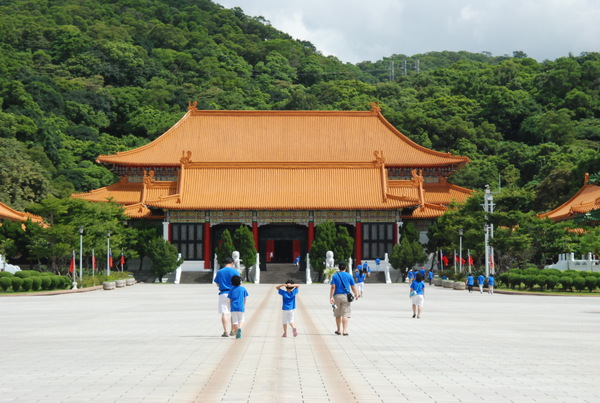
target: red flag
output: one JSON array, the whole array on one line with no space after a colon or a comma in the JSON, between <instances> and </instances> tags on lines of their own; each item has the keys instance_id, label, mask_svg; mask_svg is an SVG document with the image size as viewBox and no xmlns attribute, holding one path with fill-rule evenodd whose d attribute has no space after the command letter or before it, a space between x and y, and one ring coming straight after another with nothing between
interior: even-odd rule
<instances>
[{"instance_id":1,"label":"red flag","mask_svg":"<svg viewBox=\"0 0 600 403\"><path fill-rule=\"evenodd\" d=\"M92 252L92 267L94 272L96 269L97 264L96 262L96 258L94 253L94 249Z\"/></svg>"},{"instance_id":2,"label":"red flag","mask_svg":"<svg viewBox=\"0 0 600 403\"><path fill-rule=\"evenodd\" d=\"M494 259L493 254L490 254L490 267L493 268L494 268Z\"/></svg>"},{"instance_id":3,"label":"red flag","mask_svg":"<svg viewBox=\"0 0 600 403\"><path fill-rule=\"evenodd\" d=\"M72 256L69 269L69 273L73 273L75 269L75 252L73 249L72 254Z\"/></svg>"},{"instance_id":4,"label":"red flag","mask_svg":"<svg viewBox=\"0 0 600 403\"><path fill-rule=\"evenodd\" d=\"M113 265L113 263L112 250L109 250L109 267L112 267Z\"/></svg>"},{"instance_id":5,"label":"red flag","mask_svg":"<svg viewBox=\"0 0 600 403\"><path fill-rule=\"evenodd\" d=\"M469 265L474 265L474 261L471 255L469 253L468 257L468 261Z\"/></svg>"},{"instance_id":6,"label":"red flag","mask_svg":"<svg viewBox=\"0 0 600 403\"><path fill-rule=\"evenodd\" d=\"M123 268L125 261L125 259L123 251L121 252L120 263Z\"/></svg>"}]
</instances>

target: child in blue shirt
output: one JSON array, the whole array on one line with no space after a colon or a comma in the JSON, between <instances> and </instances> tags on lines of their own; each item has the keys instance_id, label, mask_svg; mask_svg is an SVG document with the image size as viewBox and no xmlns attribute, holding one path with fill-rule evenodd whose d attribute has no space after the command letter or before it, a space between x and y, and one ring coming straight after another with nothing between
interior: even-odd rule
<instances>
[{"instance_id":1,"label":"child in blue shirt","mask_svg":"<svg viewBox=\"0 0 600 403\"><path fill-rule=\"evenodd\" d=\"M289 324L292 329L293 335L295 338L298 334L297 329L294 325L294 311L296 307L296 297L299 285L294 284L294 280L288 279L285 283L275 287L278 291L279 295L281 295L283 303L282 310L283 337L287 337L287 325ZM280 288L285 287L285 290Z\"/></svg>"},{"instance_id":2,"label":"child in blue shirt","mask_svg":"<svg viewBox=\"0 0 600 403\"><path fill-rule=\"evenodd\" d=\"M411 293L410 293L412 305L413 315L412 317L415 318L415 317L420 318L422 311L424 303L424 291L425 285L423 277L420 273L417 273L415 280L414 279L410 286Z\"/></svg>"},{"instance_id":3,"label":"child in blue shirt","mask_svg":"<svg viewBox=\"0 0 600 403\"><path fill-rule=\"evenodd\" d=\"M488 292L489 294L493 294L493 291L495 283L495 279L493 275L493 274L488 277Z\"/></svg>"},{"instance_id":4,"label":"child in blue shirt","mask_svg":"<svg viewBox=\"0 0 600 403\"><path fill-rule=\"evenodd\" d=\"M474 282L474 278L472 274L469 274L467 277L466 282L467 288L469 293L471 293L473 288Z\"/></svg>"},{"instance_id":5,"label":"child in blue shirt","mask_svg":"<svg viewBox=\"0 0 600 403\"><path fill-rule=\"evenodd\" d=\"M481 273L477 278L478 285L480 290L480 293L483 293L484 284L485 280L485 278Z\"/></svg>"},{"instance_id":6,"label":"child in blue shirt","mask_svg":"<svg viewBox=\"0 0 600 403\"><path fill-rule=\"evenodd\" d=\"M246 297L249 295L247 291L241 284L241 277L236 275L231 278L232 287L229 291L228 298L231 300L230 307L232 327L232 331L236 334L236 339L240 339L242 336L242 328L244 320Z\"/></svg>"}]
</instances>

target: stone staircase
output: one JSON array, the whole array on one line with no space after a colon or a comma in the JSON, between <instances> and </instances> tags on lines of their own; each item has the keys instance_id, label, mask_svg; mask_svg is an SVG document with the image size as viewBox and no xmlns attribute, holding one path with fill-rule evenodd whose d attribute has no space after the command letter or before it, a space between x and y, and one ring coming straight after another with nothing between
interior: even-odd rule
<instances>
[{"instance_id":1,"label":"stone staircase","mask_svg":"<svg viewBox=\"0 0 600 403\"><path fill-rule=\"evenodd\" d=\"M303 284L306 282L306 271L299 271L297 267L290 263L267 263L267 269L260 272L260 282L264 284L283 284L286 280L291 279L296 283Z\"/></svg>"}]
</instances>

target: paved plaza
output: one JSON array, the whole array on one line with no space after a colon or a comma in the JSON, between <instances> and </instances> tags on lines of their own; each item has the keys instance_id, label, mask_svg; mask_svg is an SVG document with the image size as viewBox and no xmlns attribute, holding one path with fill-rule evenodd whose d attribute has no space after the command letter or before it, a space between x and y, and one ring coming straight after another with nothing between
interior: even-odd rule
<instances>
[{"instance_id":1,"label":"paved plaza","mask_svg":"<svg viewBox=\"0 0 600 403\"><path fill-rule=\"evenodd\" d=\"M424 317L412 320L407 284L365 284L365 298L354 303L348 337L334 335L334 321L328 299L328 284L301 285L295 321L300 333L297 337L281 338L281 298L270 284L246 285L249 294L243 339L220 337L222 331L216 310L217 292L215 285L138 284L121 289L49 296L0 297L0 402L463 402L600 402L600 299L592 297L556 297L471 293L436 287L427 287Z\"/></svg>"}]
</instances>

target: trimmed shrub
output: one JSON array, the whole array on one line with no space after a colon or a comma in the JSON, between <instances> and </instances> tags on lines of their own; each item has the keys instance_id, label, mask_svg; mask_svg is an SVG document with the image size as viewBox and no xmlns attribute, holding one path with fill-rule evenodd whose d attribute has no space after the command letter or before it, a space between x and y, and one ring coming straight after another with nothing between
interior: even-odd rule
<instances>
[{"instance_id":1,"label":"trimmed shrub","mask_svg":"<svg viewBox=\"0 0 600 403\"><path fill-rule=\"evenodd\" d=\"M523 281L523 275L510 273L509 276L509 280L511 288L517 288L515 287L521 288L521 284Z\"/></svg>"},{"instance_id":2,"label":"trimmed shrub","mask_svg":"<svg viewBox=\"0 0 600 403\"><path fill-rule=\"evenodd\" d=\"M508 287L510 286L509 277L509 273L505 272L501 274L497 277L497 278L499 282Z\"/></svg>"},{"instance_id":3,"label":"trimmed shrub","mask_svg":"<svg viewBox=\"0 0 600 403\"><path fill-rule=\"evenodd\" d=\"M63 282L63 280L61 276L55 275L51 277L50 276L51 284L50 289L52 290L62 288Z\"/></svg>"},{"instance_id":4,"label":"trimmed shrub","mask_svg":"<svg viewBox=\"0 0 600 403\"><path fill-rule=\"evenodd\" d=\"M536 282L536 276L534 275L529 274L521 276L523 277L523 282L528 289L532 290Z\"/></svg>"},{"instance_id":5,"label":"trimmed shrub","mask_svg":"<svg viewBox=\"0 0 600 403\"><path fill-rule=\"evenodd\" d=\"M33 279L30 277L25 277L27 278L23 278L23 282L21 286L22 290L27 292L31 290L33 285Z\"/></svg>"},{"instance_id":6,"label":"trimmed shrub","mask_svg":"<svg viewBox=\"0 0 600 403\"><path fill-rule=\"evenodd\" d=\"M4 271L0 271L0 278L3 277L13 277L13 274L9 272Z\"/></svg>"},{"instance_id":7,"label":"trimmed shrub","mask_svg":"<svg viewBox=\"0 0 600 403\"><path fill-rule=\"evenodd\" d=\"M41 285L41 289L46 290L50 290L52 286L52 278L49 276L40 276Z\"/></svg>"},{"instance_id":8,"label":"trimmed shrub","mask_svg":"<svg viewBox=\"0 0 600 403\"><path fill-rule=\"evenodd\" d=\"M508 273L511 274L515 274L522 275L523 273L523 271L522 270L517 268L512 268L514 269L509 269Z\"/></svg>"},{"instance_id":9,"label":"trimmed shrub","mask_svg":"<svg viewBox=\"0 0 600 403\"><path fill-rule=\"evenodd\" d=\"M586 281L584 277L578 276L573 278L573 286L576 290L581 291L585 290L586 288Z\"/></svg>"},{"instance_id":10,"label":"trimmed shrub","mask_svg":"<svg viewBox=\"0 0 600 403\"><path fill-rule=\"evenodd\" d=\"M531 275L535 276L540 274L540 269L534 267L531 267L524 269L522 272L523 275Z\"/></svg>"},{"instance_id":11,"label":"trimmed shrub","mask_svg":"<svg viewBox=\"0 0 600 403\"><path fill-rule=\"evenodd\" d=\"M550 269L545 269L541 272L548 276L552 275L556 276L560 276L561 275L561 271L557 269L548 268Z\"/></svg>"},{"instance_id":12,"label":"trimmed shrub","mask_svg":"<svg viewBox=\"0 0 600 403\"><path fill-rule=\"evenodd\" d=\"M569 276L561 276L560 279L560 283L564 291L572 289L573 282L573 278Z\"/></svg>"},{"instance_id":13,"label":"trimmed shrub","mask_svg":"<svg viewBox=\"0 0 600 403\"><path fill-rule=\"evenodd\" d=\"M593 292L597 287L600 280L598 277L592 275L585 277L586 287L588 288L589 292Z\"/></svg>"},{"instance_id":14,"label":"trimmed shrub","mask_svg":"<svg viewBox=\"0 0 600 403\"><path fill-rule=\"evenodd\" d=\"M12 287L14 292L18 292L20 289L23 283L23 279L15 276L11 278L12 282Z\"/></svg>"},{"instance_id":15,"label":"trimmed shrub","mask_svg":"<svg viewBox=\"0 0 600 403\"><path fill-rule=\"evenodd\" d=\"M539 275L535 276L535 285L536 285L542 290L543 290L546 284L545 282L547 277L546 275L538 274Z\"/></svg>"},{"instance_id":16,"label":"trimmed shrub","mask_svg":"<svg viewBox=\"0 0 600 403\"><path fill-rule=\"evenodd\" d=\"M63 282L62 287L60 287L58 288L64 289L68 289L72 287L73 280L68 276L64 275L63 276L59 276L62 278Z\"/></svg>"},{"instance_id":17,"label":"trimmed shrub","mask_svg":"<svg viewBox=\"0 0 600 403\"><path fill-rule=\"evenodd\" d=\"M545 284L547 288L548 289L552 291L553 291L556 286L559 282L559 277L555 275L549 275L551 276L546 276L545 280Z\"/></svg>"},{"instance_id":18,"label":"trimmed shrub","mask_svg":"<svg viewBox=\"0 0 600 403\"><path fill-rule=\"evenodd\" d=\"M42 277L40 276L33 276L31 277L32 283L32 289L33 291L37 291L41 289L42 285Z\"/></svg>"},{"instance_id":19,"label":"trimmed shrub","mask_svg":"<svg viewBox=\"0 0 600 403\"><path fill-rule=\"evenodd\" d=\"M3 276L5 277L0 277L0 289L1 287L4 292L7 292L8 290L12 285L12 281L11 277Z\"/></svg>"},{"instance_id":20,"label":"trimmed shrub","mask_svg":"<svg viewBox=\"0 0 600 403\"><path fill-rule=\"evenodd\" d=\"M34 270L22 270L15 273L15 276L22 278L28 278L34 276L39 276L40 273Z\"/></svg>"}]
</instances>

